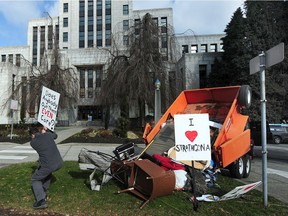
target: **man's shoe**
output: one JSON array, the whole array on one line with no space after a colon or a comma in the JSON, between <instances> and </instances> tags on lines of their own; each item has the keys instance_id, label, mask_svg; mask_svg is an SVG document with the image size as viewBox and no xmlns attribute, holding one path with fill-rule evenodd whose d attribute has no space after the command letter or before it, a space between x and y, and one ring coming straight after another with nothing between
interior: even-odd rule
<instances>
[{"instance_id":1,"label":"man's shoe","mask_svg":"<svg viewBox=\"0 0 288 216\"><path fill-rule=\"evenodd\" d=\"M33 204L33 208L36 209L43 209L48 207L48 205L46 199L42 199L42 200L37 201Z\"/></svg>"}]
</instances>

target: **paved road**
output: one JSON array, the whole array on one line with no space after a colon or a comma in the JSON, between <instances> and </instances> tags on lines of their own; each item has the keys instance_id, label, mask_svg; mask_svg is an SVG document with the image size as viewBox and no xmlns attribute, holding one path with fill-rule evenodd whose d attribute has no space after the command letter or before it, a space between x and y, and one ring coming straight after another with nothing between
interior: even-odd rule
<instances>
[{"instance_id":1,"label":"paved road","mask_svg":"<svg viewBox=\"0 0 288 216\"><path fill-rule=\"evenodd\" d=\"M287 160L288 152L288 144L274 145L267 145L268 155L267 171L268 177L268 194L275 197L283 202L288 203L288 158ZM36 161L38 158L37 153L31 148L29 143L23 144L23 145L12 143L0 143L0 167L6 166L10 164L32 161ZM112 154L112 151L120 144L92 144L70 143L68 144L58 144L58 147L64 160L68 160L77 161L80 150L84 147L88 149ZM262 180L262 172L261 147L257 146L255 148L255 158L252 162L252 168L250 176L246 179L242 179L243 184L250 183ZM58 143L83 129L83 127L77 127L57 128L56 131L58 135L56 142Z\"/></svg>"}]
</instances>

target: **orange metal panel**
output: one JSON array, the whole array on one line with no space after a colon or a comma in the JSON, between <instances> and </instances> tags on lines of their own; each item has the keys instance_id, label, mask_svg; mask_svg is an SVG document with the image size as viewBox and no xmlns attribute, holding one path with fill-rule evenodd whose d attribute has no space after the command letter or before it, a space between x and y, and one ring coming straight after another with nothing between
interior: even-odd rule
<instances>
[{"instance_id":1,"label":"orange metal panel","mask_svg":"<svg viewBox=\"0 0 288 216\"><path fill-rule=\"evenodd\" d=\"M237 102L240 86L233 86L231 87L223 87L202 89L190 90L186 90L180 93L180 94L160 119L153 129L147 134L148 129L144 131L147 133L143 136L147 144L151 143L160 130L162 124L166 122L169 119L173 119L175 114L186 113L208 113L210 121L214 121L223 125L213 146L217 162L224 167L236 160L250 150L250 132L244 131L249 116L247 116L240 114L240 109Z\"/></svg>"},{"instance_id":2,"label":"orange metal panel","mask_svg":"<svg viewBox=\"0 0 288 216\"><path fill-rule=\"evenodd\" d=\"M150 143L158 133L161 128L161 125L166 122L170 114L173 118L175 114L184 113L184 111L189 104L198 103L232 103L234 99L238 96L238 91L239 93L240 86L232 86L228 87L223 87L209 88L190 90L183 90L180 94L160 119L156 125L146 137L146 144Z\"/></svg>"},{"instance_id":3,"label":"orange metal panel","mask_svg":"<svg viewBox=\"0 0 288 216\"><path fill-rule=\"evenodd\" d=\"M220 154L222 158L222 167L226 167L227 166L242 156L249 152L251 147L250 140L250 129L247 129L236 137L232 139L231 139L222 145L221 144L220 151L221 152Z\"/></svg>"},{"instance_id":4,"label":"orange metal panel","mask_svg":"<svg viewBox=\"0 0 288 216\"><path fill-rule=\"evenodd\" d=\"M169 118L169 116L174 117L174 115L179 113L183 113L187 105L187 101L184 92L181 92L180 94L173 103L163 115L158 122L158 123L155 122L156 125L154 127L151 131L146 137L146 144L149 144L154 138L157 135L161 128L161 125L166 122Z\"/></svg>"}]
</instances>

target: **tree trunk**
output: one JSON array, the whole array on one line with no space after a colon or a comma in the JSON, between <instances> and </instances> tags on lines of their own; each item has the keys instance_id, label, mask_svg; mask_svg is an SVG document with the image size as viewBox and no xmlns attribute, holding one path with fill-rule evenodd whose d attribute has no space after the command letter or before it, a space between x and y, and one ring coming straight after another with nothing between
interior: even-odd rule
<instances>
[{"instance_id":1,"label":"tree trunk","mask_svg":"<svg viewBox=\"0 0 288 216\"><path fill-rule=\"evenodd\" d=\"M105 111L104 124L105 130L108 130L109 126L110 118L110 105L108 105L105 107Z\"/></svg>"}]
</instances>

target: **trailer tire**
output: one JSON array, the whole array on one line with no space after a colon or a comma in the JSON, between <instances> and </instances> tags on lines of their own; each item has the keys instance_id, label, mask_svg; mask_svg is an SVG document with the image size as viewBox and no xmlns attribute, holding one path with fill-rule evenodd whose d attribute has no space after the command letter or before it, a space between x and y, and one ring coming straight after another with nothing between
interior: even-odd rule
<instances>
[{"instance_id":1,"label":"trailer tire","mask_svg":"<svg viewBox=\"0 0 288 216\"><path fill-rule=\"evenodd\" d=\"M245 170L245 165L244 163L245 159L242 159L245 157L241 157L235 161L231 164L230 164L228 168L229 168L230 173L232 177L240 179L243 178Z\"/></svg>"},{"instance_id":2,"label":"trailer tire","mask_svg":"<svg viewBox=\"0 0 288 216\"><path fill-rule=\"evenodd\" d=\"M251 105L252 94L251 89L249 85L242 85L240 88L239 94L238 97L238 103L241 107L245 108L249 108Z\"/></svg>"},{"instance_id":3,"label":"trailer tire","mask_svg":"<svg viewBox=\"0 0 288 216\"><path fill-rule=\"evenodd\" d=\"M249 154L246 154L244 157L244 171L243 178L245 178L249 177L251 170L251 159Z\"/></svg>"},{"instance_id":4,"label":"trailer tire","mask_svg":"<svg viewBox=\"0 0 288 216\"><path fill-rule=\"evenodd\" d=\"M280 144L282 141L281 137L276 135L274 137L273 135L273 140L274 144Z\"/></svg>"}]
</instances>

